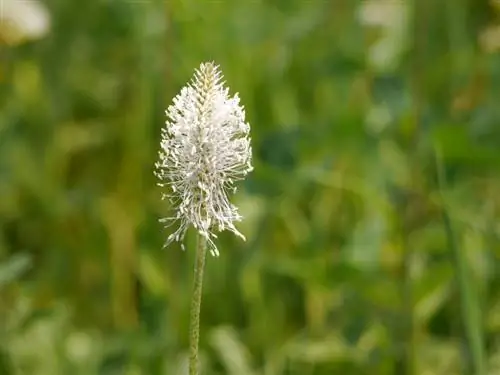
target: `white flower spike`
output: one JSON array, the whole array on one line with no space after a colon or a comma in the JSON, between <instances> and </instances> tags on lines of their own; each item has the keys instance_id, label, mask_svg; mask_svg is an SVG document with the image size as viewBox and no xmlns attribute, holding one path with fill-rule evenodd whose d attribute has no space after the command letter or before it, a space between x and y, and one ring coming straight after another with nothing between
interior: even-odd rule
<instances>
[{"instance_id":1,"label":"white flower spike","mask_svg":"<svg viewBox=\"0 0 500 375\"><path fill-rule=\"evenodd\" d=\"M211 254L218 257L219 253L212 239L217 237L214 231L230 230L243 239L246 238L234 227L234 222L242 219L236 207L229 202L228 194L237 191L234 183L244 178L253 168L251 162L252 157L249 133L251 127L245 121L245 113L237 94L230 98L228 89L224 87L223 77L218 66L211 62L201 64L195 73L191 82L183 88L166 111L168 119L162 131L161 147L155 173L160 181L159 186L170 186L170 193L162 193L162 199L168 198L176 211L172 217L161 219L162 222L180 223L176 231L167 238L166 246L173 241L182 241L189 226L192 225L209 243Z\"/></svg>"}]
</instances>

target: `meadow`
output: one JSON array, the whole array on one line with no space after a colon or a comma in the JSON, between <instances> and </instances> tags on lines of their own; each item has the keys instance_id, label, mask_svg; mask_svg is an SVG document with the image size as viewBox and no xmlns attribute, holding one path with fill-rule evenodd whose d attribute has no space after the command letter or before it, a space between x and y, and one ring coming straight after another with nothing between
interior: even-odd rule
<instances>
[{"instance_id":1,"label":"meadow","mask_svg":"<svg viewBox=\"0 0 500 375\"><path fill-rule=\"evenodd\" d=\"M170 210L153 173L167 106L203 60L219 63L232 94L238 92L251 128L254 169L232 200L244 218L237 226L247 240L222 232L217 240L220 256L206 259L201 321L202 375L498 375L500 366L500 1L479 0L135 0L37 1L5 0L0 24L0 375L186 375L190 300L194 259L194 231L189 231L184 252L178 243L162 247L171 231L158 222Z\"/></svg>"}]
</instances>

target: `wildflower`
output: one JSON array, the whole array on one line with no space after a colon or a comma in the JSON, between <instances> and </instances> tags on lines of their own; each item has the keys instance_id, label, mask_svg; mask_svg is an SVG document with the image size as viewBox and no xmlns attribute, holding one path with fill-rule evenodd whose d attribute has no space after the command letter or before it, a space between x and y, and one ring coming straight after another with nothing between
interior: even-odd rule
<instances>
[{"instance_id":1,"label":"wildflower","mask_svg":"<svg viewBox=\"0 0 500 375\"><path fill-rule=\"evenodd\" d=\"M51 25L50 15L46 7L39 1L0 0L0 41L12 46L18 45L28 41L35 40L42 38L50 31Z\"/></svg>"},{"instance_id":2,"label":"wildflower","mask_svg":"<svg viewBox=\"0 0 500 375\"><path fill-rule=\"evenodd\" d=\"M160 180L159 187L169 185L171 192L162 194L162 199L168 198L176 211L172 217L161 219L162 222L179 223L177 230L168 237L165 247L173 241L182 241L190 224L207 240L212 254L216 257L219 253L212 239L217 237L214 231L230 230L243 239L243 235L235 228L234 223L242 219L236 207L229 202L228 194L236 191L235 182L241 180L253 169L251 164L250 127L245 121L245 115L243 107L239 105L239 95L229 97L229 91L222 81L223 76L217 65L211 62L201 64L190 83L183 88L166 111L168 119L162 131L161 147L155 173Z\"/></svg>"}]
</instances>

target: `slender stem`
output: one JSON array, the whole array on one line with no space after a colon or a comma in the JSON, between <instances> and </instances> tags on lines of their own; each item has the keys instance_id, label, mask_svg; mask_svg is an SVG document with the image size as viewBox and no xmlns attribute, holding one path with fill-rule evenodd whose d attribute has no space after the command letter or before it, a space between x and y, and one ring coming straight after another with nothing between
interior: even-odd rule
<instances>
[{"instance_id":1,"label":"slender stem","mask_svg":"<svg viewBox=\"0 0 500 375\"><path fill-rule=\"evenodd\" d=\"M200 316L202 292L204 267L206 254L206 239L200 235L198 237L194 275L194 282L193 289L190 312L190 345L189 368L189 375L199 375L199 362L198 358L199 346L199 338Z\"/></svg>"},{"instance_id":2,"label":"slender stem","mask_svg":"<svg viewBox=\"0 0 500 375\"><path fill-rule=\"evenodd\" d=\"M405 341L404 346L404 373L408 375L413 375L418 373L417 368L418 363L416 355L417 355L418 345L416 333L416 326L414 306L415 302L414 289L414 284L411 271L413 261L415 257L414 250L411 245L409 238L411 230L406 222L402 222L402 241L403 257L401 266L402 276L402 282L401 287L404 316L404 323L403 336Z\"/></svg>"},{"instance_id":3,"label":"slender stem","mask_svg":"<svg viewBox=\"0 0 500 375\"><path fill-rule=\"evenodd\" d=\"M486 364L484 348L484 340L481 313L481 308L477 288L469 267L467 263L467 258L460 246L457 236L457 231L454 229L452 220L449 215L446 205L443 205L442 214L442 218L450 252L453 258L454 264L455 277L458 289L461 312L461 317L464 333L465 352L463 373L467 374L482 375L486 374ZM437 176L439 192L444 203L444 190L446 186L445 173L445 169L438 150L436 150Z\"/></svg>"}]
</instances>

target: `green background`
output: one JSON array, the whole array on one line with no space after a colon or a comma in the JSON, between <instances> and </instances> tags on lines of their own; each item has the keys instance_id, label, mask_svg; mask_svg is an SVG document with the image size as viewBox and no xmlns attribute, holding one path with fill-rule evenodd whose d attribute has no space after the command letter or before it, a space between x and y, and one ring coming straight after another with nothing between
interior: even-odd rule
<instances>
[{"instance_id":1,"label":"green background","mask_svg":"<svg viewBox=\"0 0 500 375\"><path fill-rule=\"evenodd\" d=\"M202 61L218 62L232 93L239 92L250 125L255 168L233 199L245 220L237 226L247 237L246 243L225 232L216 241L222 256L207 258L201 320L202 374L257 375L404 375L500 374L500 7L498 1L460 0L429 1L281 0L200 1L50 0L45 3L51 22L50 32L36 40L10 41L3 25L0 70L0 375L184 374L188 344L188 316L194 255L194 233L188 235L186 253L177 244L161 248L169 233L157 220L169 212L153 175L166 108Z\"/></svg>"}]
</instances>

